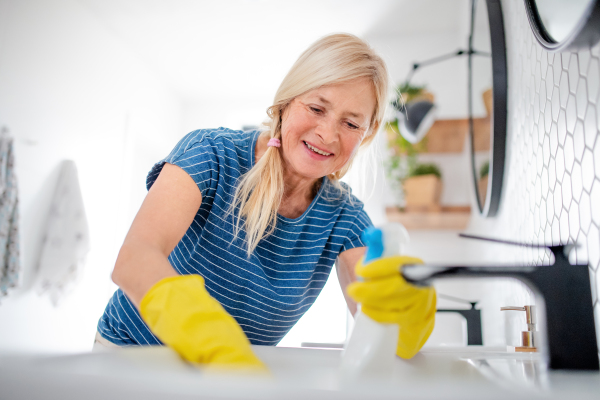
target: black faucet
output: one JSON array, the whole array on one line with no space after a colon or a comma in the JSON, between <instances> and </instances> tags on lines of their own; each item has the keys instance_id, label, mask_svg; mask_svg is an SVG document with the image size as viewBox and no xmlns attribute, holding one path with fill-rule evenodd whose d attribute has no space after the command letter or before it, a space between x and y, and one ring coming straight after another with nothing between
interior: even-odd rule
<instances>
[{"instance_id":1,"label":"black faucet","mask_svg":"<svg viewBox=\"0 0 600 400\"><path fill-rule=\"evenodd\" d=\"M407 265L402 268L402 275L407 281L417 285L429 285L432 280L453 277L459 278L468 277L482 278L495 277L510 277L518 279L527 284L534 293L542 297L545 304L547 346L550 369L573 370L599 370L599 361L588 265L571 265L565 253L574 246L568 245L559 245L539 246L461 234L462 237L523 246L547 248L553 253L555 259L553 265L534 266L490 267Z\"/></svg>"},{"instance_id":2,"label":"black faucet","mask_svg":"<svg viewBox=\"0 0 600 400\"><path fill-rule=\"evenodd\" d=\"M472 305L470 309L436 309L437 313L442 312L449 313L447 312L457 313L461 315L466 319L467 325L467 339L468 345L482 345L483 343L482 337L481 314L481 310L475 308L478 302L468 302Z\"/></svg>"}]
</instances>

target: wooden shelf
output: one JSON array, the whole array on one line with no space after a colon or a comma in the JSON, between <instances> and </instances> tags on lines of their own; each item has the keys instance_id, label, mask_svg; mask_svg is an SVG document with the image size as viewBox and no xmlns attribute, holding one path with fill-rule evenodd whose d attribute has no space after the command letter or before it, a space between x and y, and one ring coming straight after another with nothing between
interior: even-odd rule
<instances>
[{"instance_id":1,"label":"wooden shelf","mask_svg":"<svg viewBox=\"0 0 600 400\"><path fill-rule=\"evenodd\" d=\"M469 205L464 207L442 207L441 212L404 212L395 207L388 207L386 210L386 216L390 222L400 222L409 230L465 230L470 220L471 212Z\"/></svg>"},{"instance_id":2,"label":"wooden shelf","mask_svg":"<svg viewBox=\"0 0 600 400\"><path fill-rule=\"evenodd\" d=\"M469 127L468 119L447 119L435 121L426 136L427 140L426 153L459 153L463 151L463 146L465 145ZM475 151L488 151L490 148L490 117L483 118L473 118L475 139Z\"/></svg>"}]
</instances>

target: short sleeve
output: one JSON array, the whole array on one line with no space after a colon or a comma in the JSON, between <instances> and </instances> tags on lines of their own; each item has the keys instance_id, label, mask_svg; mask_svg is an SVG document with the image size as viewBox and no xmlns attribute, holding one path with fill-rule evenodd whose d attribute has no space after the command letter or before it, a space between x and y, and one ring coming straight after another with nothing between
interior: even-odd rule
<instances>
[{"instance_id":1,"label":"short sleeve","mask_svg":"<svg viewBox=\"0 0 600 400\"><path fill-rule=\"evenodd\" d=\"M361 207L354 220L349 230L346 238L343 243L342 248L340 252L346 251L358 247L366 247L366 244L361 240L361 236L362 232L368 228L373 226L372 221L362 207Z\"/></svg>"},{"instance_id":2,"label":"short sleeve","mask_svg":"<svg viewBox=\"0 0 600 400\"><path fill-rule=\"evenodd\" d=\"M212 138L209 131L200 130L189 133L178 143L167 157L155 164L147 176L146 184L148 191L159 175L165 163L176 165L181 168L192 177L200 190L202 197L206 197L211 190L216 190L219 176L219 160L218 156L219 152L218 145Z\"/></svg>"}]
</instances>

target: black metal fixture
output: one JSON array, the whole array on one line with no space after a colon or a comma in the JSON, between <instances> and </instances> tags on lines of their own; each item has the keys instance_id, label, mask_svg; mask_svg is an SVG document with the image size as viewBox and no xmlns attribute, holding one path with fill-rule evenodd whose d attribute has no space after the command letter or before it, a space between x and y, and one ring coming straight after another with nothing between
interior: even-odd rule
<instances>
[{"instance_id":1,"label":"black metal fixture","mask_svg":"<svg viewBox=\"0 0 600 400\"><path fill-rule=\"evenodd\" d=\"M436 105L432 102L428 100L420 100L404 104L394 103L399 115L398 116L400 132L405 139L411 143L418 143L425 136L435 120L437 109ZM490 56L489 53L478 51L473 49L470 41L468 50L461 49L451 53L439 56L423 61L413 63L412 67L404 81L403 86L408 86L415 72L421 67L435 64L457 57L465 55L469 57L473 55ZM469 69L469 75L471 74Z\"/></svg>"},{"instance_id":2,"label":"black metal fixture","mask_svg":"<svg viewBox=\"0 0 600 400\"><path fill-rule=\"evenodd\" d=\"M505 267L441 266L415 265L402 267L402 275L407 281L417 285L429 285L434 279L453 278L474 278L507 277L515 278L525 283L545 306L545 320L546 344L549 368L564 370L599 370L598 350L588 265L573 265L569 263L567 254L573 245L533 245L463 234L462 237L537 248L548 248L555 258L553 265L534 266L528 267L521 266Z\"/></svg>"},{"instance_id":3,"label":"black metal fixture","mask_svg":"<svg viewBox=\"0 0 600 400\"><path fill-rule=\"evenodd\" d=\"M594 46L600 39L600 1L592 0L575 2L569 1L554 1L524 0L526 12L533 32L539 44L548 51L556 52L567 51L572 51L582 48L588 48Z\"/></svg>"},{"instance_id":4,"label":"black metal fixture","mask_svg":"<svg viewBox=\"0 0 600 400\"><path fill-rule=\"evenodd\" d=\"M428 100L420 100L403 104L396 102L394 104L398 112L399 128L401 135L409 142L415 144L422 140L434 123L437 110L436 104ZM475 54L489 56L489 54L482 52L478 52L470 47L469 50L462 50L439 56L423 61L413 63L412 67L404 81L403 86L408 86L415 72L421 67L436 64L459 56Z\"/></svg>"},{"instance_id":5,"label":"black metal fixture","mask_svg":"<svg viewBox=\"0 0 600 400\"><path fill-rule=\"evenodd\" d=\"M475 195L480 213L486 217L492 217L496 215L499 209L504 176L506 147L507 105L507 70L505 36L502 8L499 0L486 0L486 4L490 34L492 67L492 80L493 106L490 137L489 170L485 197L479 192L479 173L475 159L475 139L473 117L473 91L472 56L468 59L469 67L469 132L471 151L471 169L475 190ZM471 27L469 41L469 46L472 47L474 33L476 2L472 0Z\"/></svg>"},{"instance_id":6,"label":"black metal fixture","mask_svg":"<svg viewBox=\"0 0 600 400\"><path fill-rule=\"evenodd\" d=\"M471 308L469 309L437 309L436 312L441 313L457 313L465 318L467 325L467 345L483 345L481 317L481 310L476 309L477 302L473 302L438 293L438 298L445 298L457 302L470 304Z\"/></svg>"}]
</instances>

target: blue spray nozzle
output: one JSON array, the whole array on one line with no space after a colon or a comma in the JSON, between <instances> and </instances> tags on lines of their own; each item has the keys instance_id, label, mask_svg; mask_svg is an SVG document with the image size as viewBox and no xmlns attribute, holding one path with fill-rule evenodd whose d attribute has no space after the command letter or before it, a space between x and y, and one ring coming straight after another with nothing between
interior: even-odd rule
<instances>
[{"instance_id":1,"label":"blue spray nozzle","mask_svg":"<svg viewBox=\"0 0 600 400\"><path fill-rule=\"evenodd\" d=\"M364 263L367 263L382 256L384 251L383 233L381 229L370 227L364 231L361 235L361 239L367 246L367 251L365 255Z\"/></svg>"}]
</instances>

